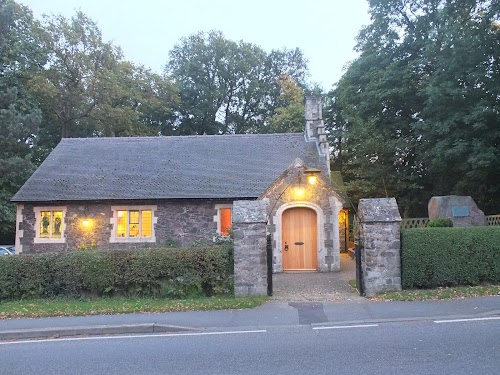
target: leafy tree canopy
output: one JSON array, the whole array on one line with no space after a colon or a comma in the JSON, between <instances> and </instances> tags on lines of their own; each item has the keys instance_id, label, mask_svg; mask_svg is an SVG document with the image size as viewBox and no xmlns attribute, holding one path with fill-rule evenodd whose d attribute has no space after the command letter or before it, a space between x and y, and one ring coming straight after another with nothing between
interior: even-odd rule
<instances>
[{"instance_id":1,"label":"leafy tree canopy","mask_svg":"<svg viewBox=\"0 0 500 375\"><path fill-rule=\"evenodd\" d=\"M268 54L258 46L241 41L237 42L226 39L220 31L199 32L184 39L170 51L170 58L166 66L166 70L178 85L181 98L181 102L178 108L178 134L210 134L260 132L268 132L269 122L279 105L283 82L280 77L286 76L300 86L304 87L307 74L307 62L300 50L274 50Z\"/></svg>"},{"instance_id":2,"label":"leafy tree canopy","mask_svg":"<svg viewBox=\"0 0 500 375\"><path fill-rule=\"evenodd\" d=\"M359 58L352 63L330 96L328 113L332 136L339 147L336 154L353 191L360 196L379 196L383 193L397 197L405 212L412 215L425 215L427 201L431 195L457 194L472 195L486 211L497 212L500 208L500 129L499 125L500 69L500 2L496 0L369 0L372 23L360 32L358 39Z\"/></svg>"},{"instance_id":3,"label":"leafy tree canopy","mask_svg":"<svg viewBox=\"0 0 500 375\"><path fill-rule=\"evenodd\" d=\"M269 125L268 130L272 133L290 133L303 131L304 127L305 112L304 103L304 92L293 80L288 74L284 74L277 80L281 87L281 91L277 101L278 106L275 110L269 121Z\"/></svg>"},{"instance_id":4,"label":"leafy tree canopy","mask_svg":"<svg viewBox=\"0 0 500 375\"><path fill-rule=\"evenodd\" d=\"M34 166L31 160L31 154L41 117L41 113L25 89L25 82L44 60L43 54L36 46L37 25L28 9L8 0L0 0L0 239L12 242L12 231L15 220L15 206L10 203L10 199L34 170Z\"/></svg>"},{"instance_id":5,"label":"leafy tree canopy","mask_svg":"<svg viewBox=\"0 0 500 375\"><path fill-rule=\"evenodd\" d=\"M46 68L31 81L30 89L37 98L44 114L38 143L40 154L46 154L64 137L125 136L150 135L158 135L167 122L172 122L171 118L173 105L176 101L176 91L173 85L168 79L123 59L120 49L109 43L103 42L100 30L94 22L81 12L77 12L70 20L60 16L45 17L43 24L44 32L42 42L43 48L47 51L49 58Z\"/></svg>"}]
</instances>

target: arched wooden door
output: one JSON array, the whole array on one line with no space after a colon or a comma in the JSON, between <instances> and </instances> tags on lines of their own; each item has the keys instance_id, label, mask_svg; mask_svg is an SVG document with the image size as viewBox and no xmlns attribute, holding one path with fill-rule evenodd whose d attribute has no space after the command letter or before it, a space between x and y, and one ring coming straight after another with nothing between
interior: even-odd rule
<instances>
[{"instance_id":1,"label":"arched wooden door","mask_svg":"<svg viewBox=\"0 0 500 375\"><path fill-rule=\"evenodd\" d=\"M317 271L317 215L315 211L309 208L303 207L296 207L285 210L282 215L282 243L283 271Z\"/></svg>"}]
</instances>

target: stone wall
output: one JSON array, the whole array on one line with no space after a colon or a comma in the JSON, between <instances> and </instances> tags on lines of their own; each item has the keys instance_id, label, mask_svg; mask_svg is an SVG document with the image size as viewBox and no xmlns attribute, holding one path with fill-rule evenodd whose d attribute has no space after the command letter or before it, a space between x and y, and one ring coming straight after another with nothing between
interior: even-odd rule
<instances>
[{"instance_id":1,"label":"stone wall","mask_svg":"<svg viewBox=\"0 0 500 375\"><path fill-rule=\"evenodd\" d=\"M233 204L233 223L234 245L234 288L236 296L263 295L267 295L267 269L266 246L266 201L235 201Z\"/></svg>"},{"instance_id":2,"label":"stone wall","mask_svg":"<svg viewBox=\"0 0 500 375\"><path fill-rule=\"evenodd\" d=\"M35 222L34 204L24 204L20 212L19 232L23 235L17 240L24 253L34 253L72 250L81 247L94 247L98 249L124 249L154 247L176 244L182 246L187 246L196 241L207 242L212 242L217 230L217 224L214 220L216 213L215 204L231 204L231 201L211 200L180 200L176 201L111 201L94 203L84 202L58 202L52 206L65 206L67 210L65 218L65 243L34 243L35 233L35 225L40 225ZM155 227L156 242L152 243L145 242L129 243L109 243L112 229L112 214L111 207L120 205L155 205L158 209L153 213L157 220ZM86 217L90 219L92 225L87 229L82 228L81 222ZM51 206L48 204L39 204L39 206Z\"/></svg>"},{"instance_id":3,"label":"stone wall","mask_svg":"<svg viewBox=\"0 0 500 375\"><path fill-rule=\"evenodd\" d=\"M379 292L386 291L394 291L401 290L400 233L400 225L401 219L395 198L380 198L378 199L360 199L358 207L358 212L360 223L361 271L362 269L364 291L367 296L372 296Z\"/></svg>"}]
</instances>

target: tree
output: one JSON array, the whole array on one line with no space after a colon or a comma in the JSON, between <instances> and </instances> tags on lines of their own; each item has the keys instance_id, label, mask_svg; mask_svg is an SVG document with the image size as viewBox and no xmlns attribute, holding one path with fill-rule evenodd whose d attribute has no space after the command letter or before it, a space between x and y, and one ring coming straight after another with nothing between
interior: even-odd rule
<instances>
[{"instance_id":1,"label":"tree","mask_svg":"<svg viewBox=\"0 0 500 375\"><path fill-rule=\"evenodd\" d=\"M46 69L31 82L31 90L37 97L44 114L39 141L39 147L45 147L47 153L57 144L62 137L83 137L92 136L95 129L91 117L104 95L102 86L111 71L117 67L121 54L120 50L108 43L103 43L100 31L95 23L81 12L77 12L75 16L68 20L62 16L45 17L43 25L44 29L43 46L48 51L49 57Z\"/></svg>"},{"instance_id":2,"label":"tree","mask_svg":"<svg viewBox=\"0 0 500 375\"><path fill-rule=\"evenodd\" d=\"M38 126L41 118L41 113L26 90L26 82L32 73L36 71L43 64L44 56L36 40L37 26L27 8L21 6L10 0L0 0L0 151L0 236L1 242L13 242L15 227L15 205L9 202L12 197L31 174L34 168L31 157Z\"/></svg>"},{"instance_id":3,"label":"tree","mask_svg":"<svg viewBox=\"0 0 500 375\"><path fill-rule=\"evenodd\" d=\"M433 62L433 70L423 78L425 85L425 104L422 109L422 122L415 128L424 137L422 159L428 165L430 177L434 180L433 189L437 196L450 192L474 196L481 207L496 214L500 209L500 133L499 129L500 111L500 29L498 25L500 14L500 1L469 1L464 4L455 3L442 9L438 14L438 19L443 26L428 52L426 59ZM439 52L439 59L431 60L430 54ZM454 23L446 22L453 18Z\"/></svg>"},{"instance_id":4,"label":"tree","mask_svg":"<svg viewBox=\"0 0 500 375\"><path fill-rule=\"evenodd\" d=\"M269 119L279 105L278 101L281 91L279 79L285 73L298 84L303 86L307 72L307 64L300 50L291 50L273 51L269 54L253 44L228 40L220 31L199 32L184 39L170 51L170 57L165 70L173 77L179 88L181 100L178 110L178 134L199 134L238 133L268 131Z\"/></svg>"},{"instance_id":5,"label":"tree","mask_svg":"<svg viewBox=\"0 0 500 375\"><path fill-rule=\"evenodd\" d=\"M174 122L173 115L173 107L178 101L176 88L168 78L154 73L142 66L137 66L127 61L119 61L114 68L100 78L99 87L99 100L89 117L94 136L151 136L170 133Z\"/></svg>"},{"instance_id":6,"label":"tree","mask_svg":"<svg viewBox=\"0 0 500 375\"><path fill-rule=\"evenodd\" d=\"M304 92L293 80L289 75L284 74L279 78L278 82L281 88L281 93L277 100L278 106L275 110L269 121L269 132L274 133L287 133L300 132L304 130L304 120L305 116L304 99Z\"/></svg>"},{"instance_id":7,"label":"tree","mask_svg":"<svg viewBox=\"0 0 500 375\"><path fill-rule=\"evenodd\" d=\"M500 35L496 23L499 17L499 1L459 0L452 1L436 0L370 0L370 7L373 23L360 32L358 45L361 55L347 70L332 95L331 117L334 129L342 129L342 139L345 174L351 179L351 186L363 187L357 190L363 196L379 195L384 182L388 188L386 192L396 196L406 212L424 214L429 196L453 193L471 195L487 210L499 210L499 180L500 140L498 130L498 100L500 71L498 62Z\"/></svg>"},{"instance_id":8,"label":"tree","mask_svg":"<svg viewBox=\"0 0 500 375\"><path fill-rule=\"evenodd\" d=\"M172 118L173 106L177 101L177 94L174 86L167 77L156 74L145 68L124 60L119 48L103 41L100 30L94 22L81 12L77 12L70 20L60 16L46 17L43 24L44 28L43 46L48 51L49 57L47 66L40 75L31 80L31 91L37 97L43 112L43 118L37 142L38 159L42 160L63 137L129 136L150 135L159 135L162 131L166 132L173 122Z\"/></svg>"}]
</instances>

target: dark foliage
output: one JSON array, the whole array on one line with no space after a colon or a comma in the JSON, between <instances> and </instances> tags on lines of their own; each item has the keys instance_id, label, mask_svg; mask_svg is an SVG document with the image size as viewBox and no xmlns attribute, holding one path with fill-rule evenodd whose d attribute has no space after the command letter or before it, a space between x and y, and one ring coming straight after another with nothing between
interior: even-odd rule
<instances>
[{"instance_id":1,"label":"dark foliage","mask_svg":"<svg viewBox=\"0 0 500 375\"><path fill-rule=\"evenodd\" d=\"M419 217L426 215L426 205L431 195L471 195L486 214L496 214L500 209L500 134L499 130L500 36L500 0L445 1L441 0L412 1L390 0L369 0L372 23L363 29L358 36L359 58L352 63L328 98L327 121L332 142L335 146L334 164L342 169L348 190L354 199L385 196L396 197L404 217Z\"/></svg>"}]
</instances>

